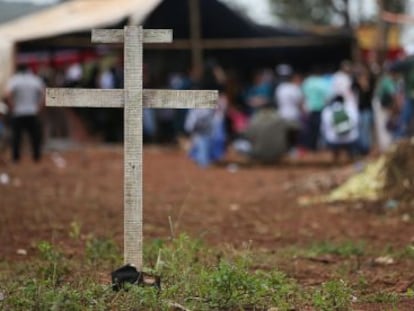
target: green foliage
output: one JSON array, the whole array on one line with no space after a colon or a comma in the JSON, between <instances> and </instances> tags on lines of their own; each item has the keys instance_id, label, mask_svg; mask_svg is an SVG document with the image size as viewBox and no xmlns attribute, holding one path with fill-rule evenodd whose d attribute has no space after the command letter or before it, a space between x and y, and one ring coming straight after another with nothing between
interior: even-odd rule
<instances>
[{"instance_id":1,"label":"green foliage","mask_svg":"<svg viewBox=\"0 0 414 311\"><path fill-rule=\"evenodd\" d=\"M413 245L409 245L403 249L400 254L400 257L412 259L414 259L414 247Z\"/></svg>"},{"instance_id":2,"label":"green foliage","mask_svg":"<svg viewBox=\"0 0 414 311\"><path fill-rule=\"evenodd\" d=\"M406 293L406 297L410 299L414 299L414 290L412 288L408 288Z\"/></svg>"},{"instance_id":3,"label":"green foliage","mask_svg":"<svg viewBox=\"0 0 414 311\"><path fill-rule=\"evenodd\" d=\"M57 286L68 271L68 266L63 254L60 250L56 249L53 245L46 241L42 241L38 243L37 248L39 252L39 256L42 262L38 264L37 269L37 273L40 277L42 279L48 282L53 286Z\"/></svg>"},{"instance_id":4,"label":"green foliage","mask_svg":"<svg viewBox=\"0 0 414 311\"><path fill-rule=\"evenodd\" d=\"M191 310L266 310L273 307L281 311L296 309L301 310L312 305L316 311L340 311L351 310L352 290L343 280L331 280L313 289L304 289L297 285L295 281L276 269L258 270L254 268L260 263L260 256L249 249L237 250L227 249L218 251L208 248L199 240L182 235L170 241L155 240L151 243L146 243L144 261L152 264L145 270L161 277L161 289L131 285L121 292L112 292L109 273L113 267L121 266L118 247L110 238L91 238L85 241L85 262L66 257L63 252L48 242L39 242L38 247L38 259L25 263L15 263L3 264L0 274L0 292L3 297L0 301L0 310L67 310L72 311L83 310L172 310L175 303ZM318 254L336 254L340 256L358 256L364 253L364 248L361 243L346 242L338 245L327 243L316 244L303 252ZM396 305L399 298L397 294L387 293L360 295L369 287L369 283L361 276L354 288L361 303L366 301ZM407 298L413 295L411 291L406 293Z\"/></svg>"},{"instance_id":5,"label":"green foliage","mask_svg":"<svg viewBox=\"0 0 414 311\"><path fill-rule=\"evenodd\" d=\"M71 221L69 235L72 239L79 239L81 235L81 224L79 222L75 221L73 221L72 223Z\"/></svg>"},{"instance_id":6,"label":"green foliage","mask_svg":"<svg viewBox=\"0 0 414 311\"><path fill-rule=\"evenodd\" d=\"M346 311L351 309L352 292L346 283L342 280L337 281L333 280L322 284L321 288L316 290L313 295L313 304L316 310L325 311Z\"/></svg>"},{"instance_id":7,"label":"green foliage","mask_svg":"<svg viewBox=\"0 0 414 311\"><path fill-rule=\"evenodd\" d=\"M161 294L162 300L168 300L174 297L176 301L190 309L199 310L217 310L255 308L260 310L270 306L278 306L280 310L286 310L293 307L298 295L298 288L294 282L281 273L276 271L269 272L255 271L251 268L251 259L250 254L244 254L232 260L228 259L224 260L221 256L206 248L201 241L191 239L185 235L181 235L170 244L159 249L157 263L155 272L161 275L164 285Z\"/></svg>"},{"instance_id":8,"label":"green foliage","mask_svg":"<svg viewBox=\"0 0 414 311\"><path fill-rule=\"evenodd\" d=\"M309 0L305 1L293 0L270 0L270 2L274 15L284 22L290 23L296 25L336 25L349 26L350 21L349 0ZM383 0L384 9L388 11L399 13L404 12L406 8L406 0ZM364 18L364 16L359 16L359 19ZM358 12L360 15L362 12Z\"/></svg>"},{"instance_id":9,"label":"green foliage","mask_svg":"<svg viewBox=\"0 0 414 311\"><path fill-rule=\"evenodd\" d=\"M338 243L331 242L327 241L322 241L320 242L316 242L306 247L301 248L297 246L293 246L285 248L281 250L277 253L278 257L293 258L298 257L312 257L330 254L331 255L335 255L347 258L355 256L361 256L366 255L366 246L365 242L361 241L356 242L354 241L346 241Z\"/></svg>"},{"instance_id":10,"label":"green foliage","mask_svg":"<svg viewBox=\"0 0 414 311\"><path fill-rule=\"evenodd\" d=\"M342 19L342 23L345 24L345 19L348 18L347 4L348 0L342 0L338 1L332 0L309 0L305 1L289 0L270 0L272 10L276 16L285 22L300 25L314 24L321 25L332 25L334 20Z\"/></svg>"},{"instance_id":11,"label":"green foliage","mask_svg":"<svg viewBox=\"0 0 414 311\"><path fill-rule=\"evenodd\" d=\"M160 310L171 310L171 303L177 303L192 310L223 310L266 309L270 307L277 307L281 310L289 310L299 303L300 290L296 283L279 271L257 271L252 268L251 253L233 254L222 254L205 247L200 240L190 239L187 235L182 235L167 243L156 240L145 248L145 257L154 264L148 271L161 276L162 284L161 292L152 287L128 286L125 291L113 292L108 278L103 285L96 280L99 274L96 267L104 267L118 256L117 246L109 239L90 239L86 241L85 250L86 266L78 266L48 242L39 242L39 260L31 264L39 269L27 271L24 265L14 267L14 272L19 271L17 279L8 278L6 274L0 276L5 288L4 294L5 298L0 304L0 309L13 310ZM62 271L60 267L66 267Z\"/></svg>"},{"instance_id":12,"label":"green foliage","mask_svg":"<svg viewBox=\"0 0 414 311\"><path fill-rule=\"evenodd\" d=\"M210 307L214 309L231 309L237 307L248 307L262 309L272 305L277 306L281 310L287 310L293 307L292 303L295 299L298 290L297 286L286 277L283 273L277 272L272 272L266 273L262 271L249 272L247 264L244 260L239 260L238 262L232 263L223 260L214 270L209 273L202 274L202 283L204 283L204 296Z\"/></svg>"},{"instance_id":13,"label":"green foliage","mask_svg":"<svg viewBox=\"0 0 414 311\"><path fill-rule=\"evenodd\" d=\"M386 245L382 251L381 250L381 255L384 256L391 256L392 258L407 259L414 259L414 246L410 244L403 248L395 248L394 246L390 245Z\"/></svg>"},{"instance_id":14,"label":"green foliage","mask_svg":"<svg viewBox=\"0 0 414 311\"><path fill-rule=\"evenodd\" d=\"M392 306L392 310L397 310L396 307L399 300L399 296L397 293L389 292L378 292L364 297L363 301L369 303L376 303L389 304Z\"/></svg>"},{"instance_id":15,"label":"green foliage","mask_svg":"<svg viewBox=\"0 0 414 311\"><path fill-rule=\"evenodd\" d=\"M14 284L16 286L10 288L6 294L6 298L3 306L5 310L31 310L35 311L52 310L66 310L70 311L85 310L108 310L105 306L109 305L113 294L110 290L109 286L104 287L89 281L81 280L78 282L69 283L56 287L46 280L31 279L27 280L20 280Z\"/></svg>"},{"instance_id":16,"label":"green foliage","mask_svg":"<svg viewBox=\"0 0 414 311\"><path fill-rule=\"evenodd\" d=\"M344 257L357 256L362 256L365 251L365 243L363 242L346 241L339 244L337 244L325 241L325 242L315 244L311 246L310 252L314 255L319 256L317 255L329 254L336 255Z\"/></svg>"},{"instance_id":17,"label":"green foliage","mask_svg":"<svg viewBox=\"0 0 414 311\"><path fill-rule=\"evenodd\" d=\"M99 262L106 262L112 265L118 262L121 262L120 257L120 252L115 242L111 239L90 237L86 242L85 252L85 256L87 260L90 264L95 264Z\"/></svg>"}]
</instances>

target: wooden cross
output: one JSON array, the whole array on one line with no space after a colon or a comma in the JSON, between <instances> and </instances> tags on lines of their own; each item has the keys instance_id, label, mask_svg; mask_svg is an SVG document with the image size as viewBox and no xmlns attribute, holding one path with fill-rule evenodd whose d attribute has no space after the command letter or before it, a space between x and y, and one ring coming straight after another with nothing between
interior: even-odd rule
<instances>
[{"instance_id":1,"label":"wooden cross","mask_svg":"<svg viewBox=\"0 0 414 311\"><path fill-rule=\"evenodd\" d=\"M186 91L169 90L143 89L143 43L172 43L172 30L143 30L141 26L127 26L123 29L97 29L92 31L92 43L124 43L124 89L103 90L95 89L75 89L55 88L46 90L46 105L64 107L124 107L124 263L132 265L141 272L143 263L142 256L142 172L142 108L214 108L218 97L217 91L184 90Z\"/></svg>"}]
</instances>

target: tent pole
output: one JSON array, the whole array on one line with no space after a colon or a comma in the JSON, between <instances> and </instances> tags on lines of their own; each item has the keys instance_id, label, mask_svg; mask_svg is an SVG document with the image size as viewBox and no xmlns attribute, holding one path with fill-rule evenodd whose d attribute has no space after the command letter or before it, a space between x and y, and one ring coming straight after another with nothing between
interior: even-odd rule
<instances>
[{"instance_id":1,"label":"tent pole","mask_svg":"<svg viewBox=\"0 0 414 311\"><path fill-rule=\"evenodd\" d=\"M203 68L203 55L201 40L201 19L200 4L200 0L188 0L189 6L190 36L192 56L192 65L193 69L199 69Z\"/></svg>"}]
</instances>

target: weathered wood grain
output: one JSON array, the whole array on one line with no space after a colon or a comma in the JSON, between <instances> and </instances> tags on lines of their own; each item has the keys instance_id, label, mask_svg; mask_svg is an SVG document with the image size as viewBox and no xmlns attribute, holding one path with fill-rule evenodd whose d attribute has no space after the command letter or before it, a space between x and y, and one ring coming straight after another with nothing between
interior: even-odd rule
<instances>
[{"instance_id":1,"label":"weathered wood grain","mask_svg":"<svg viewBox=\"0 0 414 311\"><path fill-rule=\"evenodd\" d=\"M149 108L213 108L217 105L218 92L213 90L170 90L150 89L146 89L143 94L144 98L144 107Z\"/></svg>"},{"instance_id":2,"label":"weathered wood grain","mask_svg":"<svg viewBox=\"0 0 414 311\"><path fill-rule=\"evenodd\" d=\"M85 107L108 108L116 108L124 106L124 90L119 89L115 90L87 89L54 88L46 88L46 106L63 107Z\"/></svg>"},{"instance_id":3,"label":"weathered wood grain","mask_svg":"<svg viewBox=\"0 0 414 311\"><path fill-rule=\"evenodd\" d=\"M78 89L54 88L46 90L46 106L65 107L84 107L107 108L120 108L124 107L124 89L103 90L97 89ZM172 108L176 109L185 108L214 108L217 102L218 92L213 90L173 90L147 89L143 91L143 107L148 108Z\"/></svg>"},{"instance_id":4,"label":"weathered wood grain","mask_svg":"<svg viewBox=\"0 0 414 311\"><path fill-rule=\"evenodd\" d=\"M93 29L92 32L91 39L93 43L120 43L124 42L124 29ZM143 34L144 38L144 43L171 43L173 40L173 33L172 29L145 29Z\"/></svg>"},{"instance_id":5,"label":"weathered wood grain","mask_svg":"<svg viewBox=\"0 0 414 311\"><path fill-rule=\"evenodd\" d=\"M142 271L143 256L142 207L142 140L142 66L143 32L142 27L128 26L124 30L124 58L125 62L124 69L124 100L125 104L124 111L124 260L125 264L130 264L136 267L138 271Z\"/></svg>"}]
</instances>

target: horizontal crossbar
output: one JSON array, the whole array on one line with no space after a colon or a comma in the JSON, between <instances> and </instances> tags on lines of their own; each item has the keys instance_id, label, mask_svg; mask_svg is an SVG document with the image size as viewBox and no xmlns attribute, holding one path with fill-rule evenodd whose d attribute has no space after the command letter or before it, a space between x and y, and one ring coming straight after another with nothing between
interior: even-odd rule
<instances>
[{"instance_id":1,"label":"horizontal crossbar","mask_svg":"<svg viewBox=\"0 0 414 311\"><path fill-rule=\"evenodd\" d=\"M81 89L59 88L48 88L46 91L46 106L63 107L84 107L107 108L120 108L124 106L124 89L118 89L105 90L99 89ZM213 90L171 90L149 89L143 89L143 108L150 108L215 108L218 97L218 92Z\"/></svg>"},{"instance_id":2,"label":"horizontal crossbar","mask_svg":"<svg viewBox=\"0 0 414 311\"><path fill-rule=\"evenodd\" d=\"M91 41L94 43L124 43L124 29L92 29ZM143 29L143 39L144 43L171 43L173 40L173 33L172 29Z\"/></svg>"}]
</instances>

